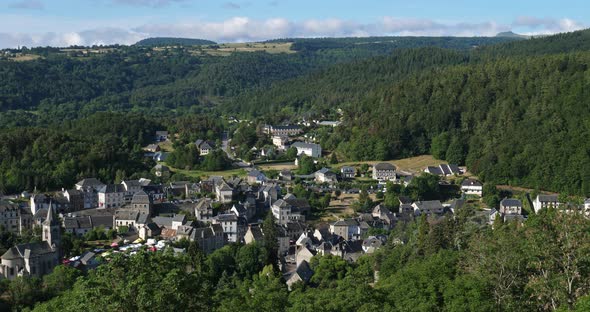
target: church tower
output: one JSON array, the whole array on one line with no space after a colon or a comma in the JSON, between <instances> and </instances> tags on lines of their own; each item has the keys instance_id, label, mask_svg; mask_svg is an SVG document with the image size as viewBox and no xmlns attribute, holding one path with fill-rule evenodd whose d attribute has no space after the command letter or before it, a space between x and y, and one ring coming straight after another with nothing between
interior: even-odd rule
<instances>
[{"instance_id":1,"label":"church tower","mask_svg":"<svg viewBox=\"0 0 590 312\"><path fill-rule=\"evenodd\" d=\"M51 202L49 204L46 220L42 223L42 240L47 242L54 250L58 248L60 244L61 240L60 225L59 221L55 217L53 211L53 206Z\"/></svg>"}]
</instances>

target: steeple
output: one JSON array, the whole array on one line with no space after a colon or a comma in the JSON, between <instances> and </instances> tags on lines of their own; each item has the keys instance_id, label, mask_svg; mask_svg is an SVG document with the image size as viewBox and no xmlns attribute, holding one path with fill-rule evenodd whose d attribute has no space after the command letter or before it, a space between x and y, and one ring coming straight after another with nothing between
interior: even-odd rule
<instances>
[{"instance_id":1,"label":"steeple","mask_svg":"<svg viewBox=\"0 0 590 312\"><path fill-rule=\"evenodd\" d=\"M59 221L55 217L53 211L53 206L51 201L50 201L46 218L42 225L43 241L47 241L52 248L56 248L60 243L60 225Z\"/></svg>"}]
</instances>

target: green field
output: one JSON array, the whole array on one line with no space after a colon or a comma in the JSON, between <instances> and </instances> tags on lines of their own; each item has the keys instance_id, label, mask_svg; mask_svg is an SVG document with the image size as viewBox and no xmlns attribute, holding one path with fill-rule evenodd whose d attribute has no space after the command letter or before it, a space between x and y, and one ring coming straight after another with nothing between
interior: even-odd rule
<instances>
[{"instance_id":1,"label":"green field","mask_svg":"<svg viewBox=\"0 0 590 312\"><path fill-rule=\"evenodd\" d=\"M243 169L239 168L237 169L233 169L222 171L212 171L190 170L178 169L170 167L171 171L174 173L179 173L184 175L188 177L197 178L206 178L211 176L215 176L232 177L232 176L245 177L248 173Z\"/></svg>"}]
</instances>

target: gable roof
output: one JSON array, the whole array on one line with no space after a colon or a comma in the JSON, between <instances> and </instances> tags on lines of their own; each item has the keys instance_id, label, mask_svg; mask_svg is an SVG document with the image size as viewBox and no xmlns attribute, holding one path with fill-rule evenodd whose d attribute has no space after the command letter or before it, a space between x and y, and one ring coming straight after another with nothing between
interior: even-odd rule
<instances>
[{"instance_id":1,"label":"gable roof","mask_svg":"<svg viewBox=\"0 0 590 312\"><path fill-rule=\"evenodd\" d=\"M374 169L377 170L394 170L396 169L394 165L389 163L378 163L374 165Z\"/></svg>"},{"instance_id":2,"label":"gable roof","mask_svg":"<svg viewBox=\"0 0 590 312\"><path fill-rule=\"evenodd\" d=\"M461 184L461 186L483 186L481 182L477 180L473 179L465 179Z\"/></svg>"},{"instance_id":3,"label":"gable roof","mask_svg":"<svg viewBox=\"0 0 590 312\"><path fill-rule=\"evenodd\" d=\"M305 260L303 260L297 267L295 272L294 274L298 275L300 279L306 283L310 280L314 273L312 269L310 268L309 263Z\"/></svg>"},{"instance_id":4,"label":"gable roof","mask_svg":"<svg viewBox=\"0 0 590 312\"><path fill-rule=\"evenodd\" d=\"M425 171L431 174L436 175L443 175L443 172L440 167L428 166Z\"/></svg>"},{"instance_id":5,"label":"gable roof","mask_svg":"<svg viewBox=\"0 0 590 312\"><path fill-rule=\"evenodd\" d=\"M47 241L43 241L39 242L20 244L16 245L10 248L2 255L1 259L6 260L12 260L21 258L25 258L25 256L37 255L41 255L55 252Z\"/></svg>"},{"instance_id":6,"label":"gable roof","mask_svg":"<svg viewBox=\"0 0 590 312\"><path fill-rule=\"evenodd\" d=\"M522 203L520 200L511 198L504 198L500 203L501 206L510 207L522 207Z\"/></svg>"},{"instance_id":7,"label":"gable roof","mask_svg":"<svg viewBox=\"0 0 590 312\"><path fill-rule=\"evenodd\" d=\"M542 194L538 195L538 200L541 202L558 202L558 195L540 195Z\"/></svg>"}]
</instances>

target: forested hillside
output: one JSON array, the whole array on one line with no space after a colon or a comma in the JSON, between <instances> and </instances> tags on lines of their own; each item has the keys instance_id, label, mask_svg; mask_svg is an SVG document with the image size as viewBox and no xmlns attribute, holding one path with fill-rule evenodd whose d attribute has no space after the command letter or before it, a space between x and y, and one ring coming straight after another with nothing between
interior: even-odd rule
<instances>
[{"instance_id":1,"label":"forested hillside","mask_svg":"<svg viewBox=\"0 0 590 312\"><path fill-rule=\"evenodd\" d=\"M228 56L204 55L190 47L155 49L143 47L110 47L109 52L94 56L74 57L57 49L37 49L31 52L43 56L38 60L22 62L0 59L0 127L45 126L86 117L102 111L137 112L167 120L176 116L197 114L216 117L221 113L263 118L270 122L292 121L303 116L334 116L336 108L343 109L344 125L321 142L325 150L335 150L341 159L356 160L389 159L433 152L437 157L469 166L470 170L489 181L515 184L549 190L589 195L590 172L584 168L590 157L583 138L587 137L588 87L589 30L548 37L517 41L509 38L460 38L396 37L295 39L292 47L297 53L286 54L254 53L233 53ZM8 183L28 186L32 183Z\"/></svg>"},{"instance_id":2,"label":"forested hillside","mask_svg":"<svg viewBox=\"0 0 590 312\"><path fill-rule=\"evenodd\" d=\"M183 38L161 37L157 37L153 38L147 38L139 41L134 45L141 46L169 46L176 45L180 46L201 45L207 45L216 44L216 42L210 40L187 38Z\"/></svg>"},{"instance_id":3,"label":"forested hillside","mask_svg":"<svg viewBox=\"0 0 590 312\"><path fill-rule=\"evenodd\" d=\"M344 109L344 126L339 128L335 135L322 143L325 148L337 150L343 158L354 160L391 159L433 152L438 157L456 163L467 164L472 171L486 180L590 196L590 172L583 168L590 162L589 146L582 138L590 133L585 121L589 118L589 93L590 87L588 67L590 60L590 30L495 46L465 54L437 49L412 49L389 56L337 66L292 80L275 83L272 88L243 94L228 107L237 113L272 116L277 120L296 113L310 112L325 113L336 108ZM572 51L567 53L551 54L555 51Z\"/></svg>"}]
</instances>

